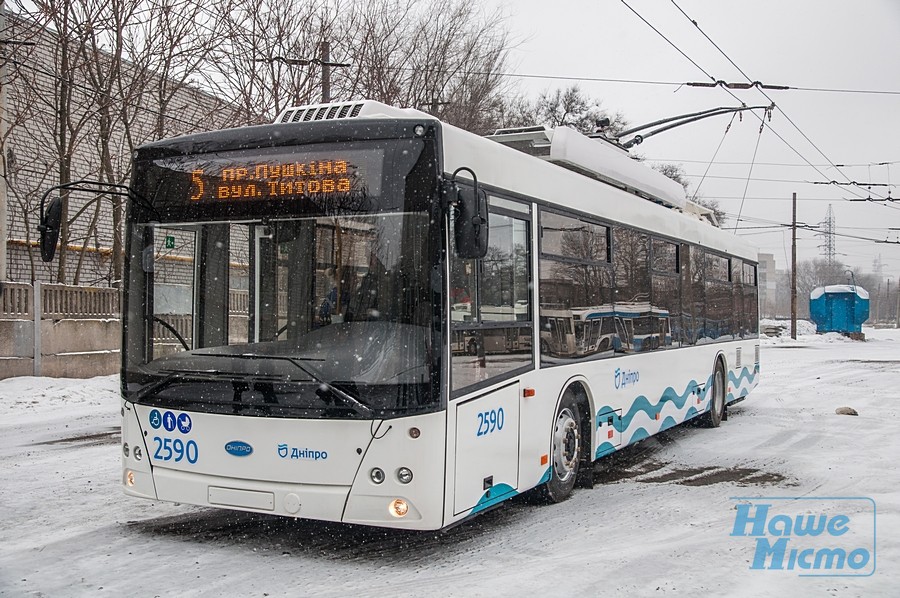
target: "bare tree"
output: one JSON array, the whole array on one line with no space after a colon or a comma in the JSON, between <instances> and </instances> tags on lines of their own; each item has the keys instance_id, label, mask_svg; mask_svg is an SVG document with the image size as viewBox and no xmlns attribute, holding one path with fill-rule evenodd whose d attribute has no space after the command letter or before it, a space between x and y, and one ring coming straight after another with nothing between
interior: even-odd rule
<instances>
[{"instance_id":1,"label":"bare tree","mask_svg":"<svg viewBox=\"0 0 900 598\"><path fill-rule=\"evenodd\" d=\"M142 3L141 11L135 13L125 33L124 46L125 64L120 78L119 97L122 102L121 122L131 151L143 141L241 122L235 113L237 109L223 101L211 102L212 96L205 97L203 101L192 102L185 99L202 93L199 86L206 81L202 74L214 59L214 53L224 43L221 35L228 13L210 1L178 0L149 0ZM136 125L140 112L151 114L154 124L150 132Z\"/></svg>"},{"instance_id":2,"label":"bare tree","mask_svg":"<svg viewBox=\"0 0 900 598\"><path fill-rule=\"evenodd\" d=\"M243 125L269 122L284 109L292 105L307 103L317 96L320 68L317 61L319 42L335 37L333 24L342 7L339 2L323 0L299 4L265 0L213 0L211 9L227 16L216 28L222 33L221 43L211 51L209 63L201 74L205 84L211 91L235 108Z\"/></svg>"},{"instance_id":3,"label":"bare tree","mask_svg":"<svg viewBox=\"0 0 900 598\"><path fill-rule=\"evenodd\" d=\"M497 127L497 113L501 110L508 85L501 74L506 66L510 36L499 13L482 14L475 4L461 0L376 0L357 4L349 20L350 37L340 46L351 65L336 85L344 98L366 97L394 105L420 108L449 123L480 133Z\"/></svg>"},{"instance_id":4,"label":"bare tree","mask_svg":"<svg viewBox=\"0 0 900 598\"><path fill-rule=\"evenodd\" d=\"M686 194L689 194L690 184L687 179L687 175L682 164L672 163L659 163L651 165L653 169L682 185ZM695 203L712 211L716 219L717 225L720 228L724 226L728 218L727 214L721 206L718 200L706 198L695 193L688 198Z\"/></svg>"},{"instance_id":5,"label":"bare tree","mask_svg":"<svg viewBox=\"0 0 900 598\"><path fill-rule=\"evenodd\" d=\"M594 133L603 119L609 119L610 123L605 129L606 133L613 135L627 127L627 120L622 112L611 113L603 108L601 100L588 97L576 84L565 89L545 90L535 102L531 103L514 97L506 113L514 119L507 126L545 125L550 127L567 126L585 134Z\"/></svg>"},{"instance_id":6,"label":"bare tree","mask_svg":"<svg viewBox=\"0 0 900 598\"><path fill-rule=\"evenodd\" d=\"M38 0L32 4L16 3L18 17L31 22L40 48L34 55L40 54L40 69L25 69L26 73L21 79L17 106L29 105L42 117L21 122L21 127L38 148L39 155L51 156L56 172L54 183L63 184L72 182L76 156L87 141L87 133L91 117L90 111L92 100L79 83L79 72L83 65L82 49L85 43L81 30L81 24L89 20L83 6L67 0ZM55 278L59 282L66 281L67 263L67 251L72 235L71 226L73 222L69 215L70 193L64 190L59 193L62 204L62 215L59 239L61 248Z\"/></svg>"}]
</instances>

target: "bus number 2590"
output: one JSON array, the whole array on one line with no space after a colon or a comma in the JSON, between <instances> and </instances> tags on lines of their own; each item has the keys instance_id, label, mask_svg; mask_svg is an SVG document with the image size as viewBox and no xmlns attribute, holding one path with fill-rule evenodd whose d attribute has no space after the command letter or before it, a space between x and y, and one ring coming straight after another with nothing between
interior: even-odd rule
<instances>
[{"instance_id":1,"label":"bus number 2590","mask_svg":"<svg viewBox=\"0 0 900 598\"><path fill-rule=\"evenodd\" d=\"M476 436L483 436L502 430L505 421L505 417L503 407L497 409L478 413L478 419L479 421Z\"/></svg>"},{"instance_id":2,"label":"bus number 2590","mask_svg":"<svg viewBox=\"0 0 900 598\"><path fill-rule=\"evenodd\" d=\"M153 439L156 444L156 449L153 458L156 460L167 461L172 460L179 462L186 458L189 463L193 464L197 462L198 458L198 448L197 443L193 440L188 440L186 444L180 439L154 437Z\"/></svg>"}]
</instances>

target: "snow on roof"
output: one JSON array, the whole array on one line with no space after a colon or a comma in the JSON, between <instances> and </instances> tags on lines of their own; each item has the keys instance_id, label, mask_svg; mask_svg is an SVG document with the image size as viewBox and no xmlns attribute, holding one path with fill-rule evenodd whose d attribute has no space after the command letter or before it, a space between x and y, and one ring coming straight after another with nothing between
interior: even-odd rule
<instances>
[{"instance_id":1,"label":"snow on roof","mask_svg":"<svg viewBox=\"0 0 900 598\"><path fill-rule=\"evenodd\" d=\"M869 299L869 294L865 289L861 287L853 285L829 285L824 287L818 287L810 293L810 299L814 300L827 293L854 293L862 299Z\"/></svg>"}]
</instances>

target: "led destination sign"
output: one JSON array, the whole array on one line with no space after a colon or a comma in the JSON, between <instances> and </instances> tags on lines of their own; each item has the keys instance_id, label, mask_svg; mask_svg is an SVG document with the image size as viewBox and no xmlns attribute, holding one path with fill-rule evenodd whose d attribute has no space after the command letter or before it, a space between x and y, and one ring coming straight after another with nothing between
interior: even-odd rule
<instances>
[{"instance_id":1,"label":"led destination sign","mask_svg":"<svg viewBox=\"0 0 900 598\"><path fill-rule=\"evenodd\" d=\"M220 200L261 198L266 199L323 194L348 193L359 180L359 174L355 168L351 169L346 160L322 160L306 163L250 163L245 166L239 165L222 169L217 173L209 173L203 169L193 169L192 174L192 189L191 200L196 201L214 199Z\"/></svg>"},{"instance_id":2,"label":"led destination sign","mask_svg":"<svg viewBox=\"0 0 900 598\"><path fill-rule=\"evenodd\" d=\"M305 198L323 198L356 195L376 196L380 194L384 155L383 149L367 150L347 150L333 153L323 152L283 153L267 156L254 151L251 156L244 152L213 156L206 155L168 160L159 165L166 169L190 176L190 184L186 186L187 198L192 202L209 203L213 202L246 201L297 200Z\"/></svg>"}]
</instances>

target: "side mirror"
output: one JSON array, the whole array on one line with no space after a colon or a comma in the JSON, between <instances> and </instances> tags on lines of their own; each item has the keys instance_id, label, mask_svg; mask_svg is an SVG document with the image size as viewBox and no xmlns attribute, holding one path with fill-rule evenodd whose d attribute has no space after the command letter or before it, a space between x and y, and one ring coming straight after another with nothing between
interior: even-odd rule
<instances>
[{"instance_id":1,"label":"side mirror","mask_svg":"<svg viewBox=\"0 0 900 598\"><path fill-rule=\"evenodd\" d=\"M59 237L62 212L62 202L60 198L56 197L51 201L49 206L45 212L41 214L41 219L38 228L40 235L40 239L41 257L44 262L50 262L54 258Z\"/></svg>"},{"instance_id":2,"label":"side mirror","mask_svg":"<svg viewBox=\"0 0 900 598\"><path fill-rule=\"evenodd\" d=\"M455 248L458 256L464 259L480 259L486 256L488 245L488 214L486 194L477 187L473 189L463 188L457 188L457 200L455 204L454 217Z\"/></svg>"}]
</instances>

